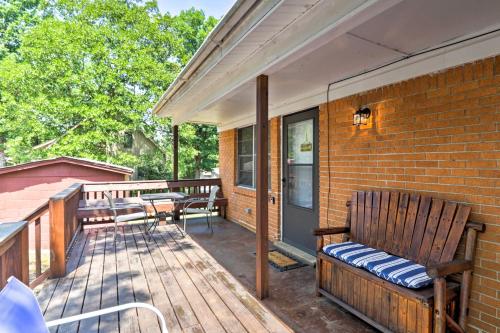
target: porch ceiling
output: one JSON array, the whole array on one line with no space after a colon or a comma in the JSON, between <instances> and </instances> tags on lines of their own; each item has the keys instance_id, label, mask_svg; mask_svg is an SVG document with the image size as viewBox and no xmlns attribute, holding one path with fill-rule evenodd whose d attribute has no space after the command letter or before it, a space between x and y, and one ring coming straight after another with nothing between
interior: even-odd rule
<instances>
[{"instance_id":1,"label":"porch ceiling","mask_svg":"<svg viewBox=\"0 0 500 333\"><path fill-rule=\"evenodd\" d=\"M340 0L335 2L326 0L284 0L265 2L251 8L224 38L220 39L218 46L197 68L191 68L191 76L183 78L182 83L173 84L154 109L161 116L172 116L175 123L196 122L217 124L223 129L250 124L255 121L255 77L261 74L269 75L269 87L270 116L274 116L294 112L326 102L326 90L329 83L364 72L448 42L500 28L500 2L495 0L382 0ZM332 98L337 98L408 78L500 53L500 33L495 33L445 49L403 61L386 69L340 83L332 88ZM384 80L376 76L385 74ZM246 1L238 1L239 6Z\"/></svg>"}]
</instances>

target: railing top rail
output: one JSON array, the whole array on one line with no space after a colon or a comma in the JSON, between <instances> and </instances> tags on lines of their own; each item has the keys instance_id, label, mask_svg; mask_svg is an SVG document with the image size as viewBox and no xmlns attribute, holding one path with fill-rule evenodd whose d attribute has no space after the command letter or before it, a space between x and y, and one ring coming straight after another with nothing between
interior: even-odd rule
<instances>
[{"instance_id":1,"label":"railing top rail","mask_svg":"<svg viewBox=\"0 0 500 333\"><path fill-rule=\"evenodd\" d=\"M26 221L20 221L16 222L10 222L0 223L0 249L4 245L8 243L10 239L12 239L18 233L26 226L28 222Z\"/></svg>"},{"instance_id":2,"label":"railing top rail","mask_svg":"<svg viewBox=\"0 0 500 333\"><path fill-rule=\"evenodd\" d=\"M23 220L28 221L28 223L31 223L32 222L43 215L48 212L49 208L49 201L47 201L41 205L30 213L30 214L26 216Z\"/></svg>"},{"instance_id":3,"label":"railing top rail","mask_svg":"<svg viewBox=\"0 0 500 333\"><path fill-rule=\"evenodd\" d=\"M50 197L50 200L66 200L70 198L81 190L82 186L83 185L79 183L75 183L58 193Z\"/></svg>"},{"instance_id":4,"label":"railing top rail","mask_svg":"<svg viewBox=\"0 0 500 333\"><path fill-rule=\"evenodd\" d=\"M165 189L179 187L199 186L208 185L216 185L220 184L221 180L220 178L210 178L208 179L186 179L174 181L175 180L158 180L136 181L108 182L100 182L83 184L82 192L97 192L109 190L112 191L140 190L159 189Z\"/></svg>"}]
</instances>

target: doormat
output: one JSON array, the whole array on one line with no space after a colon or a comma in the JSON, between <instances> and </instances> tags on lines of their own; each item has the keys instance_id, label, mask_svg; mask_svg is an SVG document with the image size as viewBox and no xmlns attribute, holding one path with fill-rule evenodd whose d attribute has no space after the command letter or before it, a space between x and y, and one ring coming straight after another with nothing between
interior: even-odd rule
<instances>
[{"instance_id":1,"label":"doormat","mask_svg":"<svg viewBox=\"0 0 500 333\"><path fill-rule=\"evenodd\" d=\"M302 267L307 266L307 265L297 260L292 257L277 250L270 250L268 254L268 261L270 265L278 271L282 272ZM252 254L256 255L255 253Z\"/></svg>"}]
</instances>

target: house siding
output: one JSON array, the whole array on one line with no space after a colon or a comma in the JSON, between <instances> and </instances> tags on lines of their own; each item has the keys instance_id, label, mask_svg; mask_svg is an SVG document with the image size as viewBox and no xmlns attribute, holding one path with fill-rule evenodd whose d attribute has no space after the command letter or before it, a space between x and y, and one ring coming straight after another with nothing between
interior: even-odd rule
<instances>
[{"instance_id":1,"label":"house siding","mask_svg":"<svg viewBox=\"0 0 500 333\"><path fill-rule=\"evenodd\" d=\"M500 56L463 65L430 75L423 76L331 102L320 106L320 225L325 226L344 225L346 216L345 204L353 190L392 189L421 193L469 204L472 208L471 220L487 224L486 233L480 234L477 245L469 319L469 332L497 332L500 327L500 254ZM352 125L352 114L361 106L367 106L373 111L368 125L358 128Z\"/></svg>"},{"instance_id":2,"label":"house siding","mask_svg":"<svg viewBox=\"0 0 500 333\"><path fill-rule=\"evenodd\" d=\"M254 189L237 186L237 167L236 163L237 155L237 129L227 130L219 134L219 161L220 175L224 194L228 199L227 219L236 222L249 229L255 232L256 224L255 216L256 212L256 193ZM269 238L277 241L280 237L280 213L281 197L280 193L281 181L281 167L280 163L281 145L280 132L281 121L279 117L269 120L270 141L269 144L271 159L271 176L269 195L275 198L274 205L270 200L268 209L269 217ZM250 213L245 212L246 208L250 208Z\"/></svg>"},{"instance_id":3,"label":"house siding","mask_svg":"<svg viewBox=\"0 0 500 333\"><path fill-rule=\"evenodd\" d=\"M500 332L500 225L500 56L466 64L429 75L422 76L337 100L320 106L319 136L320 146L320 226L344 226L347 212L345 204L354 190L389 189L420 193L469 204L472 208L471 220L486 223L486 232L479 235L476 252L469 317L468 332ZM242 212L244 207L251 207L255 211L255 196L253 192L232 186L235 182L235 130L221 132L221 173L230 203L229 218L252 229L255 225L254 215L247 216ZM368 106L373 112L366 126L357 127L352 125L352 114L361 106ZM277 214L270 213L270 236L279 238L279 202L277 202ZM273 118L271 124L272 138L279 140L279 119ZM279 166L280 154L272 150L280 146L279 141L271 143L271 152ZM273 178L279 188L279 171Z\"/></svg>"}]
</instances>

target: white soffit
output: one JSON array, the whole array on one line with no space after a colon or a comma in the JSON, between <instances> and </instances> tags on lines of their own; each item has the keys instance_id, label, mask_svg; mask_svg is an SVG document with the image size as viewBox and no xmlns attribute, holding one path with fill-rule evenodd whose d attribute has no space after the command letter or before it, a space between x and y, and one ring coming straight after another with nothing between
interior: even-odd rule
<instances>
[{"instance_id":1,"label":"white soffit","mask_svg":"<svg viewBox=\"0 0 500 333\"><path fill-rule=\"evenodd\" d=\"M238 57L220 58L218 64L183 87L161 108L160 115L172 116L176 123L187 121L218 124L221 130L237 127L253 123L255 119L255 77L263 73L269 75L270 91L270 117L299 111L325 102L328 83L369 70L402 58L410 54L500 26L500 0L445 0L365 1L309 1L300 13L292 8L304 2L299 0L290 1L284 0L268 17L273 18L266 26L274 26L275 35L268 35L257 26L253 28L256 35L249 34L233 50L245 54L252 44L259 45L249 55L243 56L244 62L235 61ZM500 53L500 34L488 36L405 60L390 66L337 84L332 87L330 99L335 99L460 64ZM290 24L278 28L285 18L271 15L284 15L289 19L286 13L298 15ZM259 40L267 40L262 46Z\"/></svg>"}]
</instances>

